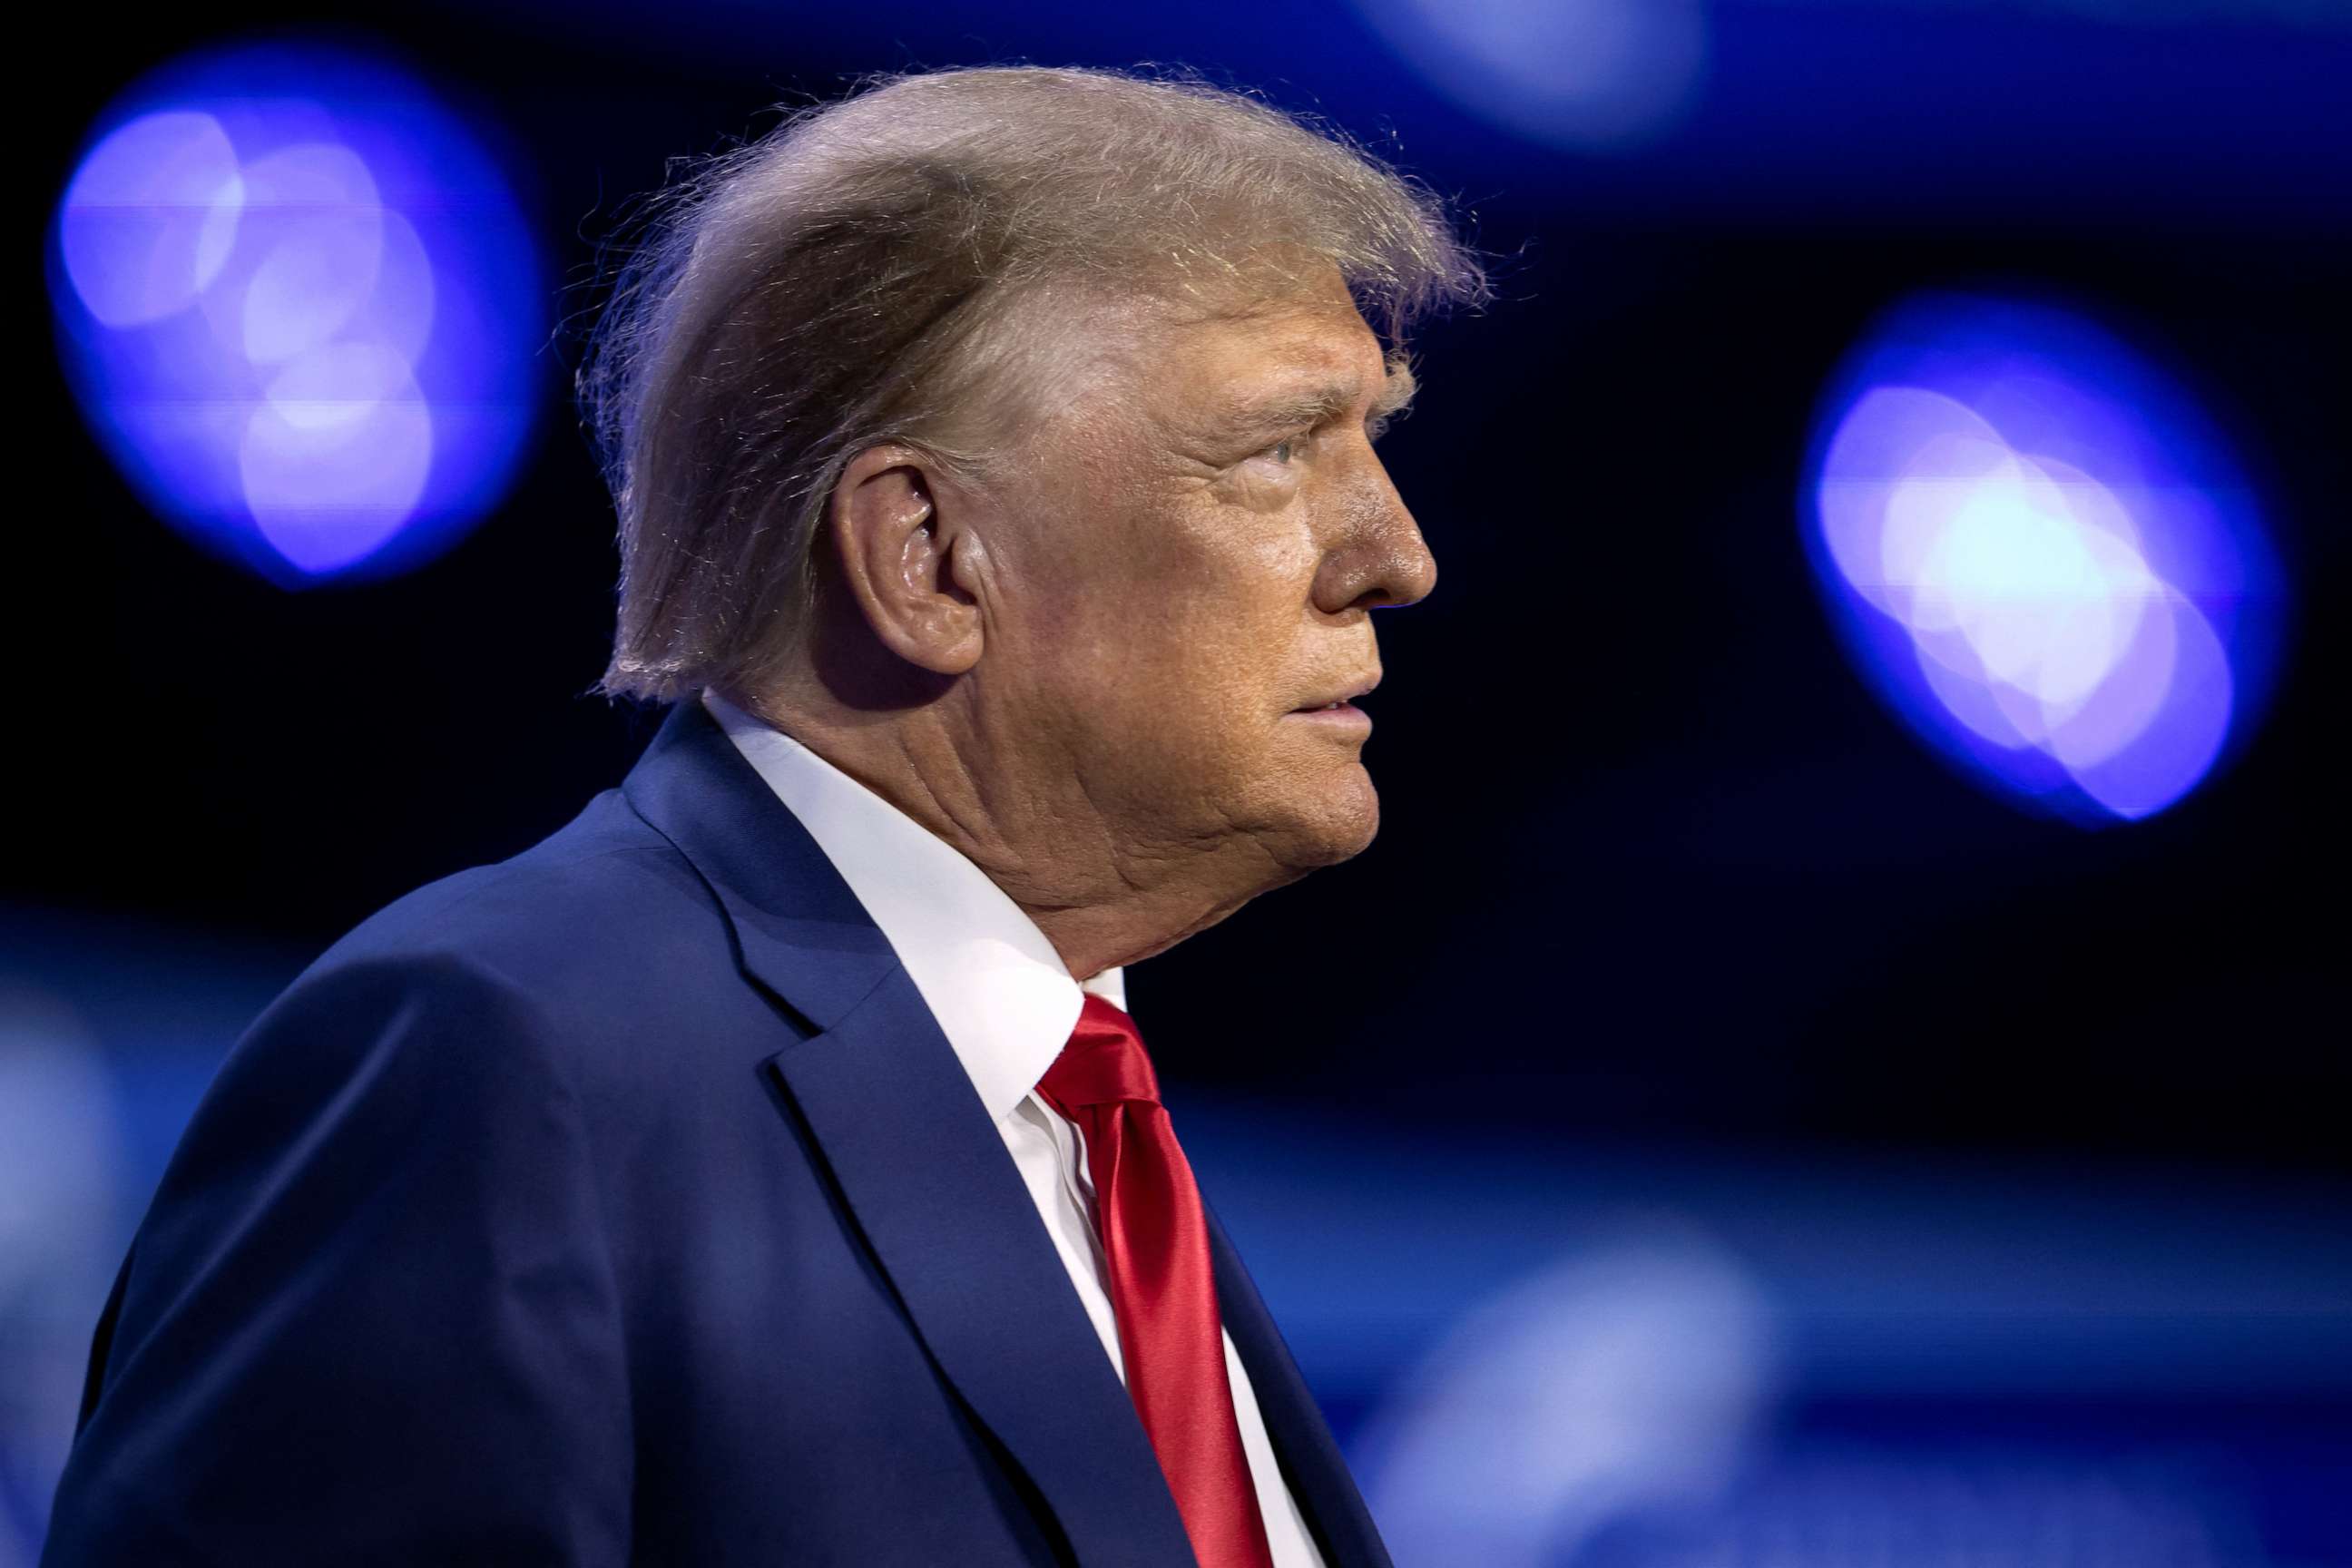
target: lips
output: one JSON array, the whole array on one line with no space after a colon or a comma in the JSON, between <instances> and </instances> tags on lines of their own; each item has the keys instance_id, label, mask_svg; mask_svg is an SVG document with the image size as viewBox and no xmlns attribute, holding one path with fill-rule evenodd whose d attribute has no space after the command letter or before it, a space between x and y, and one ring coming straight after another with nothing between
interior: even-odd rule
<instances>
[{"instance_id":1,"label":"lips","mask_svg":"<svg viewBox=\"0 0 2352 1568\"><path fill-rule=\"evenodd\" d=\"M1339 690L1294 709L1294 712L1310 712L1340 708L1370 692L1380 683L1381 676L1377 672L1367 678L1360 679Z\"/></svg>"}]
</instances>

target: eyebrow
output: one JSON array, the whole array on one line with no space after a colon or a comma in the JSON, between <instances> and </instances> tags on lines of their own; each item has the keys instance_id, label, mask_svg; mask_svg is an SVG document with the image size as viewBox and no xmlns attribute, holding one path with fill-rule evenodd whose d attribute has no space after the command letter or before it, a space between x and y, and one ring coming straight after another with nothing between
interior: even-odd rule
<instances>
[{"instance_id":1,"label":"eyebrow","mask_svg":"<svg viewBox=\"0 0 2352 1568\"><path fill-rule=\"evenodd\" d=\"M1223 429L1237 437L1318 425L1345 410L1356 396L1356 388L1350 384L1332 382L1262 400L1240 408L1218 422ZM1411 404L1417 391L1417 381L1408 365L1400 361L1391 364L1367 412L1366 425L1375 436Z\"/></svg>"}]
</instances>

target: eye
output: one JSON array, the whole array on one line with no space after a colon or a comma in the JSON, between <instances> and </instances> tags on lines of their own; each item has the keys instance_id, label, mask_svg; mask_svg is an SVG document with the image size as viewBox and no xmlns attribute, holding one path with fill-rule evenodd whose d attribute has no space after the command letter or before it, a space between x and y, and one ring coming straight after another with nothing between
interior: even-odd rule
<instances>
[{"instance_id":1,"label":"eye","mask_svg":"<svg viewBox=\"0 0 2352 1568\"><path fill-rule=\"evenodd\" d=\"M1289 466L1304 454L1311 437L1310 432L1301 432L1287 437L1262 453L1282 466Z\"/></svg>"}]
</instances>

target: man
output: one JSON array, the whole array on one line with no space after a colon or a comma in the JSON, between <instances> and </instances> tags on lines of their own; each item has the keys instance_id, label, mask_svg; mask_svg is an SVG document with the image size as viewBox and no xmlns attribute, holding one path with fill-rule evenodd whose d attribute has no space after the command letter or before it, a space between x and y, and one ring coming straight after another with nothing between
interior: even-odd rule
<instances>
[{"instance_id":1,"label":"man","mask_svg":"<svg viewBox=\"0 0 2352 1568\"><path fill-rule=\"evenodd\" d=\"M611 690L677 705L626 783L525 855L424 888L364 923L305 973L239 1043L187 1131L107 1306L47 1563L1368 1564L1385 1555L1308 1393L1183 1161L1124 997L1121 972L1277 886L1363 849L1378 825L1357 700L1381 677L1370 611L1426 595L1433 562L1370 444L1412 388L1398 340L1419 309L1476 298L1482 279L1428 197L1355 152L1250 100L1188 83L1027 68L906 77L799 120L680 187L617 295L583 381L609 447L625 563Z\"/></svg>"}]
</instances>

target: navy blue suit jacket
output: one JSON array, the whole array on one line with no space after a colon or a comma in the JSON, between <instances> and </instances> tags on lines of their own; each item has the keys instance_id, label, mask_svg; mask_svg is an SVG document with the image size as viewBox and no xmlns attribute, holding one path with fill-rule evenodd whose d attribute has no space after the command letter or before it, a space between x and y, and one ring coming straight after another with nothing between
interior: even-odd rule
<instances>
[{"instance_id":1,"label":"navy blue suit jacket","mask_svg":"<svg viewBox=\"0 0 2352 1568\"><path fill-rule=\"evenodd\" d=\"M519 858L429 885L370 919L308 969L236 1045L194 1116L126 1259L96 1334L80 1428L59 1488L44 1563L79 1564L1090 1564L1168 1568L1194 1562L1154 1455L993 1127L909 976L821 851L696 702L678 707L625 783ZM1388 1562L1333 1440L1223 1230L1214 1235L1220 1302L1288 1480L1333 1568Z\"/></svg>"}]
</instances>

